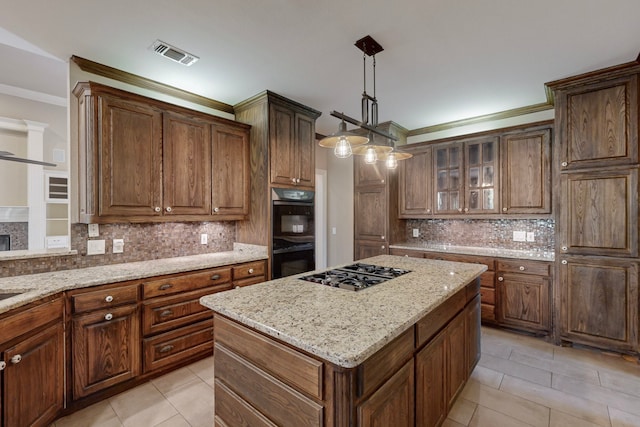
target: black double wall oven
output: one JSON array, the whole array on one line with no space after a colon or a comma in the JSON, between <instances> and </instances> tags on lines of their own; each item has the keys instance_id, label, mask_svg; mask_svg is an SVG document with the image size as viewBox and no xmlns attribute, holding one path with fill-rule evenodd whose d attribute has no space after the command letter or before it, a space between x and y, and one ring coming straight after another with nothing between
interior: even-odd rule
<instances>
[{"instance_id":1,"label":"black double wall oven","mask_svg":"<svg viewBox=\"0 0 640 427\"><path fill-rule=\"evenodd\" d=\"M272 237L271 270L273 279L310 271L315 269L315 235L314 212L314 192L293 189L272 188Z\"/></svg>"}]
</instances>

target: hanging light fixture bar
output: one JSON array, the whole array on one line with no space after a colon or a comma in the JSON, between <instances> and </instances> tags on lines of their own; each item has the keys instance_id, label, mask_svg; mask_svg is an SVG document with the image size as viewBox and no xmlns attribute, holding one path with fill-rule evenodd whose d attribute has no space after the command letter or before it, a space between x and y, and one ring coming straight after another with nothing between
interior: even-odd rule
<instances>
[{"instance_id":1,"label":"hanging light fixture bar","mask_svg":"<svg viewBox=\"0 0 640 427\"><path fill-rule=\"evenodd\" d=\"M386 132L376 128L366 123L360 121L344 114L336 111L331 111L330 114L332 116L359 127L365 129L378 135L392 140L397 142L398 138Z\"/></svg>"}]
</instances>

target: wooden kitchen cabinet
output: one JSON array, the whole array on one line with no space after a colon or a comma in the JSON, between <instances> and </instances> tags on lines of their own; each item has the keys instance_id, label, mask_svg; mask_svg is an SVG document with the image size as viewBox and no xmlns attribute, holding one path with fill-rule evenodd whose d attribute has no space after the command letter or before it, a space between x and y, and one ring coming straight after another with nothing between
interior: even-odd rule
<instances>
[{"instance_id":1,"label":"wooden kitchen cabinet","mask_svg":"<svg viewBox=\"0 0 640 427\"><path fill-rule=\"evenodd\" d=\"M421 218L426 219L432 217L433 202L432 201L433 197L432 184L433 180L431 147L427 146L417 151L413 151L407 148L405 151L412 153L413 157L400 162L399 167L399 187L398 192L399 198L399 218Z\"/></svg>"},{"instance_id":2,"label":"wooden kitchen cabinet","mask_svg":"<svg viewBox=\"0 0 640 427\"><path fill-rule=\"evenodd\" d=\"M212 194L212 209L213 215L227 218L244 219L249 214L250 196L250 161L249 157L250 147L249 130L235 126L219 125L213 125L212 130Z\"/></svg>"},{"instance_id":3,"label":"wooden kitchen cabinet","mask_svg":"<svg viewBox=\"0 0 640 427\"><path fill-rule=\"evenodd\" d=\"M64 355L63 298L55 297L44 302L37 303L2 318L3 329L0 333L0 376L2 388L0 394L0 411L3 426L49 426L64 407Z\"/></svg>"},{"instance_id":4,"label":"wooden kitchen cabinet","mask_svg":"<svg viewBox=\"0 0 640 427\"><path fill-rule=\"evenodd\" d=\"M551 214L551 125L536 129L512 132L501 136L501 160L502 186L501 190L502 206L501 211L506 214Z\"/></svg>"},{"instance_id":5,"label":"wooden kitchen cabinet","mask_svg":"<svg viewBox=\"0 0 640 427\"><path fill-rule=\"evenodd\" d=\"M220 220L245 218L247 209L249 157L246 136L249 126L91 82L82 82L77 84L73 92L78 99L78 114L79 134L78 143L79 171L78 187L79 222L91 223ZM220 150L216 157L212 157L212 150Z\"/></svg>"},{"instance_id":6,"label":"wooden kitchen cabinet","mask_svg":"<svg viewBox=\"0 0 640 427\"><path fill-rule=\"evenodd\" d=\"M551 328L550 277L551 264L545 262L514 260L499 260L497 264L497 289L501 303L498 312L498 321L500 325L516 327L520 329L536 333L548 334Z\"/></svg>"},{"instance_id":7,"label":"wooden kitchen cabinet","mask_svg":"<svg viewBox=\"0 0 640 427\"><path fill-rule=\"evenodd\" d=\"M260 260L233 266L232 270L233 286L237 288L240 287L248 286L266 281L267 279L266 275L267 271L267 262L264 260Z\"/></svg>"}]
</instances>

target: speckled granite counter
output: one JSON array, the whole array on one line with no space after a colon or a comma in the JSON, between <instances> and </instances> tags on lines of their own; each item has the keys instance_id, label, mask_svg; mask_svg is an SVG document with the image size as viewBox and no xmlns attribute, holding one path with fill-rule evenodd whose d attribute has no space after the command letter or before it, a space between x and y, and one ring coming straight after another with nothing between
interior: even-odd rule
<instances>
[{"instance_id":1,"label":"speckled granite counter","mask_svg":"<svg viewBox=\"0 0 640 427\"><path fill-rule=\"evenodd\" d=\"M216 312L272 336L337 365L349 368L360 364L486 270L487 266L383 255L358 261L367 263L411 270L412 272L378 285L357 292L335 288L300 280L301 275L293 276L203 297L201 303Z\"/></svg>"},{"instance_id":2,"label":"speckled granite counter","mask_svg":"<svg viewBox=\"0 0 640 427\"><path fill-rule=\"evenodd\" d=\"M390 244L390 248L404 249L409 250L419 250L439 252L486 256L508 258L533 260L544 261L554 261L555 257L554 252L547 251L527 250L516 250L497 248L483 247L458 246L439 244L419 243L421 242L413 243L408 242L406 243Z\"/></svg>"},{"instance_id":3,"label":"speckled granite counter","mask_svg":"<svg viewBox=\"0 0 640 427\"><path fill-rule=\"evenodd\" d=\"M202 269L224 265L241 263L263 259L267 259L266 247L239 244L235 243L233 251L135 262L46 273L0 278L0 293L20 292L22 294L0 301L0 314L42 298L62 291L130 280Z\"/></svg>"}]
</instances>

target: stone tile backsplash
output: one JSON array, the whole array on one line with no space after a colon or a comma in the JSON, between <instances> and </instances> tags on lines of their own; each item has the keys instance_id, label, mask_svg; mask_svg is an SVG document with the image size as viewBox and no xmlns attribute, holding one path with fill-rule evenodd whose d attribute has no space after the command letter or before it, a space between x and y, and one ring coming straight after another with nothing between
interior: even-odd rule
<instances>
[{"instance_id":1,"label":"stone tile backsplash","mask_svg":"<svg viewBox=\"0 0 640 427\"><path fill-rule=\"evenodd\" d=\"M235 240L235 222L192 222L187 223L152 223L130 224L107 224L99 226L99 237L88 238L88 228L86 224L72 224L71 229L71 249L76 250L78 255L11 260L0 262L0 277L5 277L103 265L174 257L233 250L233 244ZM87 256L87 243L89 239L105 239L105 255L95 255ZM112 254L112 239L124 239L124 253ZM200 236L203 232L208 235L208 243L204 245L200 244Z\"/></svg>"},{"instance_id":2,"label":"stone tile backsplash","mask_svg":"<svg viewBox=\"0 0 640 427\"><path fill-rule=\"evenodd\" d=\"M0 235L10 235L10 240L11 250L24 250L28 248L28 222L0 222Z\"/></svg>"},{"instance_id":3,"label":"stone tile backsplash","mask_svg":"<svg viewBox=\"0 0 640 427\"><path fill-rule=\"evenodd\" d=\"M490 219L435 219L431 220L407 220L406 225L406 241L414 243L450 244L456 246L489 247L518 250L528 250L552 252L555 244L554 235L555 220L551 219L500 219L496 220ZM513 231L534 232L534 242L519 242L513 241ZM419 237L412 237L412 232L415 228L419 229Z\"/></svg>"}]
</instances>

